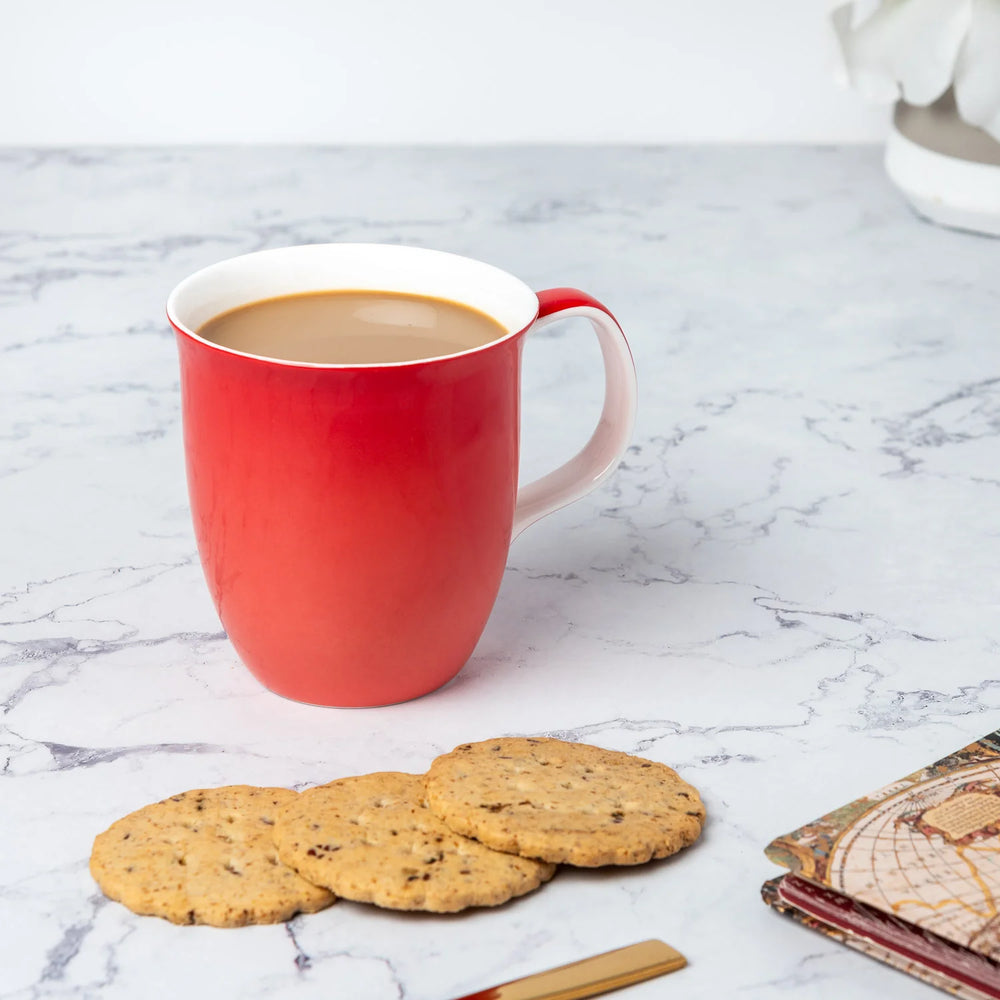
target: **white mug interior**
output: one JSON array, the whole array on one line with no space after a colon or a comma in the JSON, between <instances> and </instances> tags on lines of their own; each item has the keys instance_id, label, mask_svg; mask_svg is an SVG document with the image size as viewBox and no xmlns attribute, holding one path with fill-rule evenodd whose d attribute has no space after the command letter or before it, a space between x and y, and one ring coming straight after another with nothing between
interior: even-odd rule
<instances>
[{"instance_id":1,"label":"white mug interior","mask_svg":"<svg viewBox=\"0 0 1000 1000\"><path fill-rule=\"evenodd\" d=\"M455 353L467 354L487 348L528 328L538 315L538 299L534 292L517 278L489 264L458 255L422 248L396 245L339 243L304 245L262 251L231 258L209 266L184 279L171 293L166 304L169 321L186 335L209 346L238 355L245 353L204 340L196 331L212 318L241 306L268 299L312 292L345 290L395 292L448 300L474 308L496 320L508 332L485 345ZM267 358L274 363L308 367L360 367ZM379 362L376 367L424 362Z\"/></svg>"}]
</instances>

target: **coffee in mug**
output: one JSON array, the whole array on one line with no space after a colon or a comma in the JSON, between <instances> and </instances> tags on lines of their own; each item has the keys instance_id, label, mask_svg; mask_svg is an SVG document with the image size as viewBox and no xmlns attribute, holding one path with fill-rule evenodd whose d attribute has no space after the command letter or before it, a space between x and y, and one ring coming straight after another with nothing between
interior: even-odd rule
<instances>
[{"instance_id":1,"label":"coffee in mug","mask_svg":"<svg viewBox=\"0 0 1000 1000\"><path fill-rule=\"evenodd\" d=\"M196 331L204 339L239 352L283 360L342 365L406 362L459 353L486 344L505 335L508 331L490 316L462 303L403 293L345 290L313 292L283 296L239 306L209 320Z\"/></svg>"}]
</instances>

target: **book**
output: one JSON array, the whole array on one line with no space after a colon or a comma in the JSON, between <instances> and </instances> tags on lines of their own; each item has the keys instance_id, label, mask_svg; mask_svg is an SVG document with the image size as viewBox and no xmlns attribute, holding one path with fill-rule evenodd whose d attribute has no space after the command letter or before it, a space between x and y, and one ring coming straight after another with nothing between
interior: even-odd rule
<instances>
[{"instance_id":1,"label":"book","mask_svg":"<svg viewBox=\"0 0 1000 1000\"><path fill-rule=\"evenodd\" d=\"M770 859L790 871L763 884L762 897L773 909L809 927L965 1000L1000 1000L1000 732L996 731L944 758L772 841L764 851Z\"/></svg>"}]
</instances>

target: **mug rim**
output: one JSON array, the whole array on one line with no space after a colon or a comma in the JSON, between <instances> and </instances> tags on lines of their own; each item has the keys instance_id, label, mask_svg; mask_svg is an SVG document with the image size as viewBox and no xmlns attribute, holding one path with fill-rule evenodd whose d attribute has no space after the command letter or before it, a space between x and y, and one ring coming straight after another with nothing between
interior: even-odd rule
<instances>
[{"instance_id":1,"label":"mug rim","mask_svg":"<svg viewBox=\"0 0 1000 1000\"><path fill-rule=\"evenodd\" d=\"M478 259L435 249L399 244L333 242L327 243L297 244L251 252L223 259L193 272L179 282L168 295L166 302L166 318L177 333L207 348L232 356L279 366L325 370L403 368L443 362L488 351L525 333L539 316L539 301L535 292L525 283L508 272ZM484 344L447 354L409 360L356 363L316 362L300 361L242 351L219 344L200 335L196 329L212 318L232 309L287 295L329 291L350 290L409 294L455 302L480 311L507 329L507 333ZM523 318L515 322L505 322L483 306L467 299L390 287L382 283L359 288L356 282L341 284L312 281L295 290L276 294L244 295L236 303L211 313L199 323L192 324L181 319L185 297L196 295L199 288L237 270L280 258L308 255L313 256L357 255L395 257L399 263L420 259L437 265L478 272L479 279L505 285L525 300Z\"/></svg>"}]
</instances>

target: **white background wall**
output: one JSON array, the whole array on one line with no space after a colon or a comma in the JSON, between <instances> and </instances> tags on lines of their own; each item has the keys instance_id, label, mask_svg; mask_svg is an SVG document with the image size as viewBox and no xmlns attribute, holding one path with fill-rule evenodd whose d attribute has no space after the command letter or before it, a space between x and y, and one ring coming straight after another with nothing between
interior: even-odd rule
<instances>
[{"instance_id":1,"label":"white background wall","mask_svg":"<svg viewBox=\"0 0 1000 1000\"><path fill-rule=\"evenodd\" d=\"M868 106L834 82L833 42L827 22L827 0L328 0L0 0L0 144L286 142L340 143L809 141L870 141L883 135L888 111Z\"/></svg>"}]
</instances>

